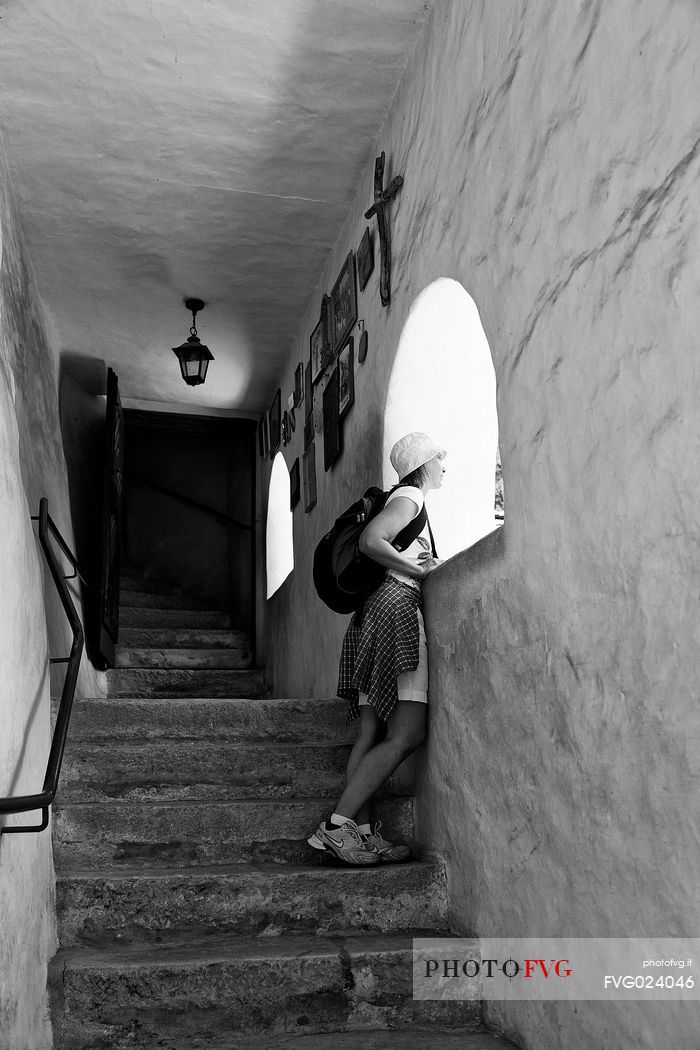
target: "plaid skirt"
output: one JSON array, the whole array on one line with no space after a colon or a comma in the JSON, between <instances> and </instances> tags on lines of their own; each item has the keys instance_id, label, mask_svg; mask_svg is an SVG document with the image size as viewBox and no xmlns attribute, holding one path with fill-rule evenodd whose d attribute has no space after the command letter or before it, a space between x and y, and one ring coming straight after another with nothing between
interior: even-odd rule
<instances>
[{"instance_id":1,"label":"plaid skirt","mask_svg":"<svg viewBox=\"0 0 700 1050\"><path fill-rule=\"evenodd\" d=\"M417 611L423 607L421 591L388 576L384 582L370 597L363 608L353 615L344 637L339 667L338 696L350 701L346 725L359 716L359 692L367 694L369 705L373 707L380 719L387 722L398 702L397 678L402 674L417 669L419 661L419 629Z\"/></svg>"}]
</instances>

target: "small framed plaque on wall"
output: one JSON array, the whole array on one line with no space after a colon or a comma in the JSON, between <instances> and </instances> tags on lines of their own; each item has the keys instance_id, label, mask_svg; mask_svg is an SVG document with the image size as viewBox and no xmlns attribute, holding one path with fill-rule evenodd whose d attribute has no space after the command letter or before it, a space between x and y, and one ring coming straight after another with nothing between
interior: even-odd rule
<instances>
[{"instance_id":1,"label":"small framed plaque on wall","mask_svg":"<svg viewBox=\"0 0 700 1050\"><path fill-rule=\"evenodd\" d=\"M339 383L339 418L342 420L354 402L354 344L352 336L340 352L338 359Z\"/></svg>"},{"instance_id":2,"label":"small framed plaque on wall","mask_svg":"<svg viewBox=\"0 0 700 1050\"><path fill-rule=\"evenodd\" d=\"M304 398L304 367L303 363L299 363L295 370L295 378L293 400L293 405L295 409L301 404Z\"/></svg>"},{"instance_id":3,"label":"small framed plaque on wall","mask_svg":"<svg viewBox=\"0 0 700 1050\"><path fill-rule=\"evenodd\" d=\"M374 268L374 247L373 238L369 228L367 226L360 243L357 253L357 273L360 292L363 291Z\"/></svg>"}]
</instances>

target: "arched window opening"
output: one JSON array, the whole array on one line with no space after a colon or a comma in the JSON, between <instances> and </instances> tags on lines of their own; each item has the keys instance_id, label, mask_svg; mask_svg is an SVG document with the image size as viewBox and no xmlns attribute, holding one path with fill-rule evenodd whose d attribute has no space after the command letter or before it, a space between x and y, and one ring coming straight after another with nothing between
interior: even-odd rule
<instances>
[{"instance_id":1,"label":"arched window opening","mask_svg":"<svg viewBox=\"0 0 700 1050\"><path fill-rule=\"evenodd\" d=\"M290 507L290 477L284 457L280 451L276 456L273 462L269 485L266 530L266 556L267 598L271 597L294 569L293 531L293 516Z\"/></svg>"},{"instance_id":2,"label":"arched window opening","mask_svg":"<svg viewBox=\"0 0 700 1050\"><path fill-rule=\"evenodd\" d=\"M390 448L399 437L410 431L425 431L448 451L445 480L441 489L430 494L428 506L439 556L444 559L470 546L503 522L503 494L498 447L498 424L496 402L496 382L491 353L475 302L458 281L442 278L427 287L416 299L403 329L387 393L384 434L384 480L386 488L397 481L389 460Z\"/></svg>"}]
</instances>

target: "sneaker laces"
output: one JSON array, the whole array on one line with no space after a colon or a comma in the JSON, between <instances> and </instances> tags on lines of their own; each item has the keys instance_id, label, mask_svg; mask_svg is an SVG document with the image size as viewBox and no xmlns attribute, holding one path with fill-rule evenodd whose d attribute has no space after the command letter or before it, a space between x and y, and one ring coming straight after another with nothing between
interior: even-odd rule
<instances>
[{"instance_id":1,"label":"sneaker laces","mask_svg":"<svg viewBox=\"0 0 700 1050\"><path fill-rule=\"evenodd\" d=\"M380 833L380 829L382 825L382 821L378 819L374 826L371 830L371 836L379 841L375 844L381 847L384 845L383 837Z\"/></svg>"},{"instance_id":2,"label":"sneaker laces","mask_svg":"<svg viewBox=\"0 0 700 1050\"><path fill-rule=\"evenodd\" d=\"M341 830L350 834L357 844L357 845L362 846L364 845L362 838L357 828L356 824L352 824L347 822L341 826Z\"/></svg>"}]
</instances>

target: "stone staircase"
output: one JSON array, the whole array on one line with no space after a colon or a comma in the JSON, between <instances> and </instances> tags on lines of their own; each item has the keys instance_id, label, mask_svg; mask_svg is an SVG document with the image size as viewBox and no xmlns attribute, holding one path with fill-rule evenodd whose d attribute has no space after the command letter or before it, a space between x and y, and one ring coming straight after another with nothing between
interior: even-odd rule
<instances>
[{"instance_id":1,"label":"stone staircase","mask_svg":"<svg viewBox=\"0 0 700 1050\"><path fill-rule=\"evenodd\" d=\"M53 823L60 949L50 968L55 1050L238 1050L330 1047L501 1050L512 1045L483 1031L479 1003L415 1002L411 993L411 935L446 931L446 886L442 864L430 860L358 870L329 865L304 840L340 792L350 738L343 729L345 705L338 701L267 699L262 673L251 667L250 639L216 611L191 608L191 601L137 581L123 580L119 664L109 675L109 697L76 701ZM388 836L412 836L412 797L396 778L386 788L380 809Z\"/></svg>"}]
</instances>

